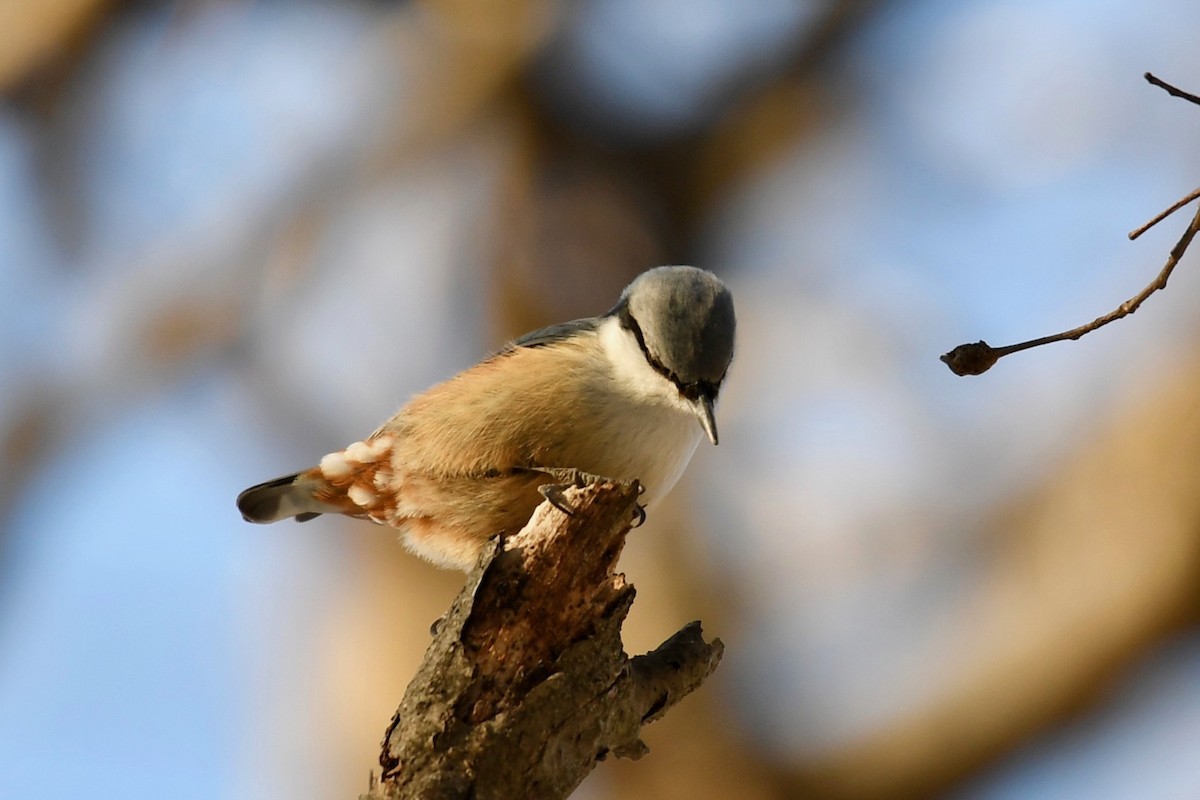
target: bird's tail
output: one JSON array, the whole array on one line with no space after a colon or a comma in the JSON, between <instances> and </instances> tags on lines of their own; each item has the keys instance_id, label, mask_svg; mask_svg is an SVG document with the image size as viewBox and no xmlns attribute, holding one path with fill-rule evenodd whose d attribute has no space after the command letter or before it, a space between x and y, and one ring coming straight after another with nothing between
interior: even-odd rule
<instances>
[{"instance_id":1,"label":"bird's tail","mask_svg":"<svg viewBox=\"0 0 1200 800\"><path fill-rule=\"evenodd\" d=\"M241 492L237 499L237 506L244 519L249 522L263 524L293 517L300 522L308 521L324 513L337 513L343 510L317 498L316 494L326 482L316 468L282 477L253 486Z\"/></svg>"}]
</instances>

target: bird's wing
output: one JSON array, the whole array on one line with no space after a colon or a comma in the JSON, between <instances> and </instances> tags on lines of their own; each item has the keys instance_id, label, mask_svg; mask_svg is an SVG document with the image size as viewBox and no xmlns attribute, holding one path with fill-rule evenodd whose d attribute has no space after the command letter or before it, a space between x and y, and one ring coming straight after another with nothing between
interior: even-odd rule
<instances>
[{"instance_id":1,"label":"bird's wing","mask_svg":"<svg viewBox=\"0 0 1200 800\"><path fill-rule=\"evenodd\" d=\"M590 317L553 325L529 332L511 341L501 349L501 353L524 347L536 347L554 344L573 337L582 332L593 331L602 323L602 317Z\"/></svg>"},{"instance_id":2,"label":"bird's wing","mask_svg":"<svg viewBox=\"0 0 1200 800\"><path fill-rule=\"evenodd\" d=\"M518 339L505 350L413 398L380 432L395 435L395 461L414 471L431 475L482 475L532 466L574 466L562 451L574 438L566 434L582 420L593 416L599 399L595 388L596 354L583 343L597 322L582 320L534 332Z\"/></svg>"}]
</instances>

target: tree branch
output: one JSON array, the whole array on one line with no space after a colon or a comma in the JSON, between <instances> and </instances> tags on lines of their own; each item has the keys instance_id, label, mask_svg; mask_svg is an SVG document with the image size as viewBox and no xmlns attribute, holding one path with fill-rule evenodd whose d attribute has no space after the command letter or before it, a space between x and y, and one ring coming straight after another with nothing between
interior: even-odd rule
<instances>
[{"instance_id":1,"label":"tree branch","mask_svg":"<svg viewBox=\"0 0 1200 800\"><path fill-rule=\"evenodd\" d=\"M619 630L634 599L634 589L614 569L632 522L638 493L635 485L605 483L566 491L573 514L568 516L544 502L521 532L506 541L496 540L481 558L442 622L383 739L381 756L382 778L373 782L363 800L469 798L565 798L608 753L636 759L648 750L639 738L642 726L659 717L713 673L724 651L721 641L704 642L698 621L687 625L652 652L630 659L623 651Z\"/></svg>"},{"instance_id":2,"label":"tree branch","mask_svg":"<svg viewBox=\"0 0 1200 800\"><path fill-rule=\"evenodd\" d=\"M1186 100L1194 104L1200 105L1200 97L1182 90L1158 78L1149 72L1145 72L1143 77L1149 83L1163 89L1172 96Z\"/></svg>"},{"instance_id":3,"label":"tree branch","mask_svg":"<svg viewBox=\"0 0 1200 800\"><path fill-rule=\"evenodd\" d=\"M1055 334L1002 347L992 347L984 341L962 344L939 357L957 376L978 375L988 370L1002 357L1035 347L1066 340L1076 340L1097 329L1134 313L1152 293L1166 288L1169 277L1200 229L1200 207L1168 257L1165 264L1155 278L1141 292L1121 303L1118 307L1086 324ZM1134 239L1172 214L1200 197L1200 188L1187 195L1143 225L1129 234L1129 239ZM1200 105L1200 98L1177 88L1146 72L1144 76L1148 82L1165 90L1174 96Z\"/></svg>"},{"instance_id":4,"label":"tree branch","mask_svg":"<svg viewBox=\"0 0 1200 800\"><path fill-rule=\"evenodd\" d=\"M1150 295L1159 290L1166 288L1169 277L1193 239L1200 230L1200 206L1197 212L1177 243L1172 249L1163 267L1155 278L1140 292L1111 311L1084 325L1056 334L1003 347L993 348L984 341L960 345L939 358L957 375L978 375L990 368L1002 357L1017 352L1039 346L1065 340L1075 340L1109 323L1133 314ZM1200 193L1192 193L1199 198Z\"/></svg>"}]
</instances>

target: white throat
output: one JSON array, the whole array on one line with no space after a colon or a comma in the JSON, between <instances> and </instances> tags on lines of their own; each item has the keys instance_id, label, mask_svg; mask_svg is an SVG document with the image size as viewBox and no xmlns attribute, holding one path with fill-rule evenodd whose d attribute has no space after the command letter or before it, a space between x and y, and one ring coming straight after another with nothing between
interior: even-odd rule
<instances>
[{"instance_id":1,"label":"white throat","mask_svg":"<svg viewBox=\"0 0 1200 800\"><path fill-rule=\"evenodd\" d=\"M647 490L643 501L648 504L670 490L682 473L703 435L694 411L671 381L659 373L649 364L634 335L621 327L618 318L609 318L598 327L601 348L611 366L614 388L627 403L619 418L613 419L621 431L614 437L620 444L614 448L622 462L611 466L611 474L640 477Z\"/></svg>"},{"instance_id":2,"label":"white throat","mask_svg":"<svg viewBox=\"0 0 1200 800\"><path fill-rule=\"evenodd\" d=\"M618 318L610 317L599 326L598 333L602 348L612 366L615 377L625 391L633 397L668 405L691 416L691 409L680 395L676 386L651 366L633 334L621 326Z\"/></svg>"}]
</instances>

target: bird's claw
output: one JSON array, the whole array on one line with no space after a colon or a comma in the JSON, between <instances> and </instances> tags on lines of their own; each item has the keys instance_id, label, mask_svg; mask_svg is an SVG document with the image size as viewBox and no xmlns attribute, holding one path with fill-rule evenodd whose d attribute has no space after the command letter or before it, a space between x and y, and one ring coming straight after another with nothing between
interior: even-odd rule
<instances>
[{"instance_id":1,"label":"bird's claw","mask_svg":"<svg viewBox=\"0 0 1200 800\"><path fill-rule=\"evenodd\" d=\"M574 485L572 484L544 484L538 487L539 492L552 506L568 516L574 516L574 512L567 501L565 495L565 489Z\"/></svg>"},{"instance_id":2,"label":"bird's claw","mask_svg":"<svg viewBox=\"0 0 1200 800\"><path fill-rule=\"evenodd\" d=\"M544 484L538 486L538 491L552 506L568 516L574 516L574 512L565 495L565 490L569 488L582 488L593 483L610 482L610 479L573 469L543 469L544 472L565 482ZM646 516L645 508L639 502L635 508L633 528L639 527L645 522ZM645 487L637 478L631 482L639 497L645 493Z\"/></svg>"}]
</instances>

